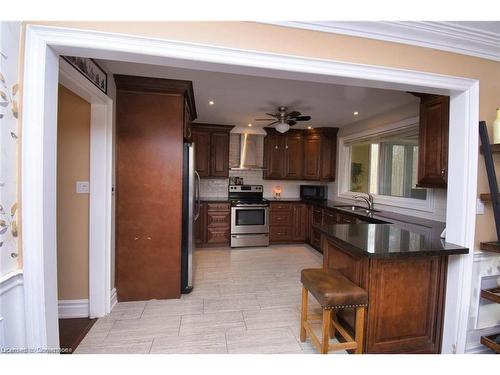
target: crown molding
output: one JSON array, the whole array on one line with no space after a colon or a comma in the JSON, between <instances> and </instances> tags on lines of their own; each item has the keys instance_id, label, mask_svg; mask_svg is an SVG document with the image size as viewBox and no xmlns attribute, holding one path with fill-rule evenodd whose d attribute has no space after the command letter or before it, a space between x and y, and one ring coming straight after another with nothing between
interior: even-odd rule
<instances>
[{"instance_id":1,"label":"crown molding","mask_svg":"<svg viewBox=\"0 0 500 375\"><path fill-rule=\"evenodd\" d=\"M500 35L492 32L448 22L428 21L382 21L378 22L372 21L310 21L286 21L270 23L279 26L289 27L362 37L429 48L478 57L491 60L500 61Z\"/></svg>"}]
</instances>

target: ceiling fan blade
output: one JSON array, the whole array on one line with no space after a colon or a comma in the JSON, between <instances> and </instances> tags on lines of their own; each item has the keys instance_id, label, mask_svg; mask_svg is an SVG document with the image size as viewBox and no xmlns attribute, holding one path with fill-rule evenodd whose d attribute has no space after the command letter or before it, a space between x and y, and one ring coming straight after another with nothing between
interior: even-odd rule
<instances>
[{"instance_id":1,"label":"ceiling fan blade","mask_svg":"<svg viewBox=\"0 0 500 375\"><path fill-rule=\"evenodd\" d=\"M292 120L288 120L287 123L291 126L295 125L296 123L296 121Z\"/></svg>"},{"instance_id":2,"label":"ceiling fan blade","mask_svg":"<svg viewBox=\"0 0 500 375\"><path fill-rule=\"evenodd\" d=\"M286 116L290 118L294 118L300 116L301 114L301 113L297 111L293 111L289 113Z\"/></svg>"},{"instance_id":3,"label":"ceiling fan blade","mask_svg":"<svg viewBox=\"0 0 500 375\"><path fill-rule=\"evenodd\" d=\"M255 121L275 121L275 119L255 119Z\"/></svg>"},{"instance_id":4,"label":"ceiling fan blade","mask_svg":"<svg viewBox=\"0 0 500 375\"><path fill-rule=\"evenodd\" d=\"M275 124L279 122L280 121L275 121L271 123L266 126L265 127L265 128L270 127Z\"/></svg>"},{"instance_id":5,"label":"ceiling fan blade","mask_svg":"<svg viewBox=\"0 0 500 375\"><path fill-rule=\"evenodd\" d=\"M279 114L266 113L266 115L273 117L279 117Z\"/></svg>"},{"instance_id":6,"label":"ceiling fan blade","mask_svg":"<svg viewBox=\"0 0 500 375\"><path fill-rule=\"evenodd\" d=\"M295 117L294 120L297 121L307 121L311 120L311 116L297 116L299 117Z\"/></svg>"}]
</instances>

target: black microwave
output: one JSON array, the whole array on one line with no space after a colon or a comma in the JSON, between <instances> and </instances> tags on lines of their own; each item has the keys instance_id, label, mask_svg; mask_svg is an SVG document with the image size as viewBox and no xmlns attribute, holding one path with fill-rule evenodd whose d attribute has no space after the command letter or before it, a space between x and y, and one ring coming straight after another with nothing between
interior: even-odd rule
<instances>
[{"instance_id":1,"label":"black microwave","mask_svg":"<svg viewBox=\"0 0 500 375\"><path fill-rule=\"evenodd\" d=\"M326 185L300 185L300 196L302 199L311 200L327 200L328 193L327 189L328 190Z\"/></svg>"}]
</instances>

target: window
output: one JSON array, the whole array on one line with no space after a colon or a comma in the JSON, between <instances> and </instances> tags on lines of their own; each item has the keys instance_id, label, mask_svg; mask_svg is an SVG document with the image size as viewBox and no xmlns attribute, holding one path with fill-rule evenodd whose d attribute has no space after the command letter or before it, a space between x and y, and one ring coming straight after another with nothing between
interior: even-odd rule
<instances>
[{"instance_id":1,"label":"window","mask_svg":"<svg viewBox=\"0 0 500 375\"><path fill-rule=\"evenodd\" d=\"M418 160L418 127L414 126L403 130L397 130L381 136L373 137L352 141L346 145L350 150L350 167L349 192L361 192L387 196L427 200L427 190L416 186L417 182Z\"/></svg>"}]
</instances>

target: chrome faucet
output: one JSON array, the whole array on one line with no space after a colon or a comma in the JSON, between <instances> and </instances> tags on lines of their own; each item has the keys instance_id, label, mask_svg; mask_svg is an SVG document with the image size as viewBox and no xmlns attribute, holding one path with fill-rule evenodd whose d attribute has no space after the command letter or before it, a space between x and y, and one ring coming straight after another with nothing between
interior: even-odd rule
<instances>
[{"instance_id":1,"label":"chrome faucet","mask_svg":"<svg viewBox=\"0 0 500 375\"><path fill-rule=\"evenodd\" d=\"M366 196L362 195L356 195L353 197L354 199L359 200L359 199L364 200L367 204L367 209L371 211L372 210L374 205L373 197L370 193L366 193L365 192Z\"/></svg>"}]
</instances>

